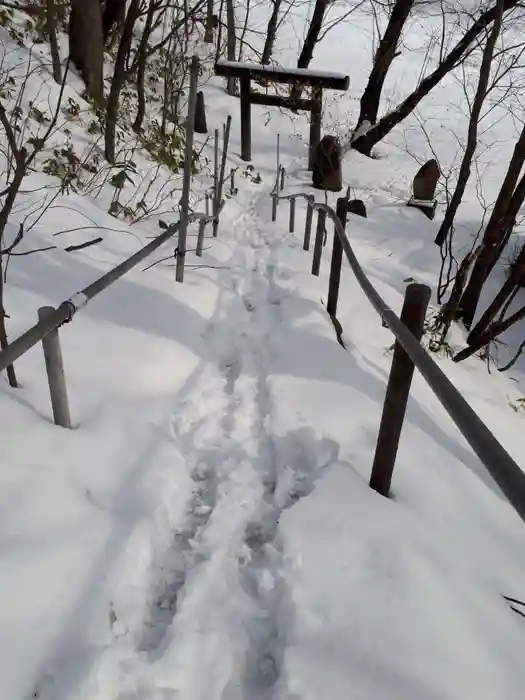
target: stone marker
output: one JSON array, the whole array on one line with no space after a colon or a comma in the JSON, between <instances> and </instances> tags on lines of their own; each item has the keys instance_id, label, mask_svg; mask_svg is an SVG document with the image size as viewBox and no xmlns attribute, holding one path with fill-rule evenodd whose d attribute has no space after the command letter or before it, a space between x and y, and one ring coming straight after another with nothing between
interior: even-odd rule
<instances>
[{"instance_id":1,"label":"stone marker","mask_svg":"<svg viewBox=\"0 0 525 700\"><path fill-rule=\"evenodd\" d=\"M205 109L204 96L202 91L199 91L196 96L195 119L194 127L196 133L203 134L207 133L207 126Z\"/></svg>"},{"instance_id":2,"label":"stone marker","mask_svg":"<svg viewBox=\"0 0 525 700\"><path fill-rule=\"evenodd\" d=\"M367 219L367 214L366 207L362 199L358 199L348 200L347 207L347 212L360 216Z\"/></svg>"},{"instance_id":3,"label":"stone marker","mask_svg":"<svg viewBox=\"0 0 525 700\"><path fill-rule=\"evenodd\" d=\"M440 172L438 164L435 159L431 159L424 164L419 170L413 180L413 196L407 203L408 206L417 208L421 211L431 220L433 220L436 212L437 202L434 198L437 184L440 176Z\"/></svg>"},{"instance_id":4,"label":"stone marker","mask_svg":"<svg viewBox=\"0 0 525 700\"><path fill-rule=\"evenodd\" d=\"M312 172L312 183L315 188L329 191L338 192L342 189L342 172L341 168L342 156L342 149L340 144L336 137L327 135L321 139L314 155L314 160Z\"/></svg>"},{"instance_id":5,"label":"stone marker","mask_svg":"<svg viewBox=\"0 0 525 700\"><path fill-rule=\"evenodd\" d=\"M435 159L431 159L424 164L419 170L413 180L413 195L414 199L423 201L432 202L434 199L436 187L440 176L440 172L438 164Z\"/></svg>"}]
</instances>

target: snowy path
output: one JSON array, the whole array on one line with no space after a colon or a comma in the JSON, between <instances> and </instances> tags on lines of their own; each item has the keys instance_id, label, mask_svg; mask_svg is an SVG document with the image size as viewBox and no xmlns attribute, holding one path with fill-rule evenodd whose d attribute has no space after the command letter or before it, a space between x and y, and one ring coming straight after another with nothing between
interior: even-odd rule
<instances>
[{"instance_id":1,"label":"snowy path","mask_svg":"<svg viewBox=\"0 0 525 700\"><path fill-rule=\"evenodd\" d=\"M299 459L289 460L291 450L277 445L273 434L271 377L275 338L283 321L281 308L287 293L277 283L288 275L277 263L278 234L268 233L257 211L269 203L268 191L249 198L243 213L234 223L232 257L219 282L226 287L223 302L204 333L210 355L209 364L189 397L179 404L171 420L171 434L189 477L182 507L167 516L169 536L164 531L154 543L146 608L139 625L125 620L117 608L115 616L128 633L119 638L92 672L86 695L93 698L93 675L98 676L96 698L159 698L174 697L213 700L266 700L283 691L281 673L287 630L293 612L285 575L285 555L278 527L280 514L311 491L319 469L319 455L300 455Z\"/></svg>"}]
</instances>

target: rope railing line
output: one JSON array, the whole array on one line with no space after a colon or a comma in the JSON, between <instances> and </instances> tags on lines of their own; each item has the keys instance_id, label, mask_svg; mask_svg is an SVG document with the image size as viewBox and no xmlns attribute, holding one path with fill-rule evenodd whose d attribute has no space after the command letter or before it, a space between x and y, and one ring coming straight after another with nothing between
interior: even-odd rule
<instances>
[{"instance_id":1,"label":"rope railing line","mask_svg":"<svg viewBox=\"0 0 525 700\"><path fill-rule=\"evenodd\" d=\"M313 210L325 212L333 222L336 233L351 269L361 289L382 320L383 324L391 330L395 337L447 412L461 433L520 517L525 522L525 474L465 399L397 315L376 290L361 266L351 246L344 227L333 208L324 203L308 201ZM278 181L271 193L272 199L290 199L300 194L278 195ZM302 193L303 197L309 200L313 195Z\"/></svg>"},{"instance_id":2,"label":"rope railing line","mask_svg":"<svg viewBox=\"0 0 525 700\"><path fill-rule=\"evenodd\" d=\"M52 331L71 320L77 311L82 308L91 300L134 267L158 248L171 239L177 232L181 225L181 220L170 226L152 241L114 268L60 304L53 313L38 322L24 333L9 344L7 348L0 351L0 371L4 370ZM215 220L216 216L203 213L189 213L188 222L204 220L210 222Z\"/></svg>"}]
</instances>

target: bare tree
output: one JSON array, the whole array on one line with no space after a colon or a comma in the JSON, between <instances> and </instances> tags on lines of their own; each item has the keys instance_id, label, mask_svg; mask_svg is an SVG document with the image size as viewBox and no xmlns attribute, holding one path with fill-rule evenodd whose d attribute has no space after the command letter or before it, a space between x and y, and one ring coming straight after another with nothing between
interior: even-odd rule
<instances>
[{"instance_id":1,"label":"bare tree","mask_svg":"<svg viewBox=\"0 0 525 700\"><path fill-rule=\"evenodd\" d=\"M108 161L113 164L115 157L115 141L118 106L120 93L126 77L126 59L130 50L133 37L133 30L137 19L139 15L140 5L140 0L131 0L126 17L116 59L112 81L107 103L105 134L105 154Z\"/></svg>"},{"instance_id":2,"label":"bare tree","mask_svg":"<svg viewBox=\"0 0 525 700\"><path fill-rule=\"evenodd\" d=\"M104 100L103 65L103 43L102 18L100 0L71 0L71 10L69 28L69 47L71 60L82 75L89 95L97 104L102 104Z\"/></svg>"},{"instance_id":3,"label":"bare tree","mask_svg":"<svg viewBox=\"0 0 525 700\"><path fill-rule=\"evenodd\" d=\"M368 81L360 101L360 112L356 128L356 133L365 121L372 125L376 123L383 86L389 69L394 59L399 53L397 49L403 29L416 0L395 0L387 26L377 49Z\"/></svg>"},{"instance_id":4,"label":"bare tree","mask_svg":"<svg viewBox=\"0 0 525 700\"><path fill-rule=\"evenodd\" d=\"M498 2L482 12L452 49L442 59L435 70L421 80L413 92L393 110L384 116L374 125L352 142L352 147L365 155L370 155L371 149L387 135L413 111L424 97L451 71L475 48L475 43L480 34L495 20L501 10ZM503 11L507 12L519 5L519 0L503 0Z\"/></svg>"},{"instance_id":5,"label":"bare tree","mask_svg":"<svg viewBox=\"0 0 525 700\"><path fill-rule=\"evenodd\" d=\"M525 176L518 182L521 171L525 162L525 124L515 145L512 157L485 230L480 248L475 260L470 277L459 301L455 319L461 320L466 327L470 327L474 318L481 293L484 284L490 274L506 243L514 222L515 217L525 194Z\"/></svg>"},{"instance_id":6,"label":"bare tree","mask_svg":"<svg viewBox=\"0 0 525 700\"><path fill-rule=\"evenodd\" d=\"M442 223L434 242L439 246L443 245L449 232L452 227L456 213L462 200L470 176L472 160L477 147L479 122L483 105L488 91L492 62L497 41L501 30L503 14L503 0L498 0L497 8L498 10L491 30L484 47L476 92L470 115L466 144L455 190L449 203Z\"/></svg>"},{"instance_id":7,"label":"bare tree","mask_svg":"<svg viewBox=\"0 0 525 700\"><path fill-rule=\"evenodd\" d=\"M234 4L233 0L226 0L227 35L227 59L230 61L236 61L236 38L235 15ZM227 91L229 95L234 95L236 91L236 80L230 76L227 81Z\"/></svg>"},{"instance_id":8,"label":"bare tree","mask_svg":"<svg viewBox=\"0 0 525 700\"><path fill-rule=\"evenodd\" d=\"M62 79L60 56L57 37L57 22L55 0L46 0L46 19L47 31L50 47L53 69L53 77L56 83L60 84Z\"/></svg>"},{"instance_id":9,"label":"bare tree","mask_svg":"<svg viewBox=\"0 0 525 700\"><path fill-rule=\"evenodd\" d=\"M261 63L264 65L269 63L272 55L276 37L279 15L282 0L272 0L272 10L267 28Z\"/></svg>"}]
</instances>

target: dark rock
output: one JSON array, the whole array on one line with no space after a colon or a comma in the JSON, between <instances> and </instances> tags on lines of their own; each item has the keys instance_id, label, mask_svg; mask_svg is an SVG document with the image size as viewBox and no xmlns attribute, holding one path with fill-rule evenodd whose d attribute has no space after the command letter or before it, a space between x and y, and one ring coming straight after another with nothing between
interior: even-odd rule
<instances>
[{"instance_id":1,"label":"dark rock","mask_svg":"<svg viewBox=\"0 0 525 700\"><path fill-rule=\"evenodd\" d=\"M363 201L359 199L354 199L347 202L347 212L360 216L367 219L367 214L366 207Z\"/></svg>"},{"instance_id":2,"label":"dark rock","mask_svg":"<svg viewBox=\"0 0 525 700\"><path fill-rule=\"evenodd\" d=\"M328 135L323 137L318 146L314 155L314 159L312 171L312 181L315 188L329 191L338 192L342 189L342 172L341 168L342 158L342 149L340 144L336 137Z\"/></svg>"},{"instance_id":3,"label":"dark rock","mask_svg":"<svg viewBox=\"0 0 525 700\"><path fill-rule=\"evenodd\" d=\"M434 199L436 187L440 176L440 172L438 164L435 159L431 159L424 164L417 173L413 181L413 195L414 199L426 201L431 201Z\"/></svg>"},{"instance_id":4,"label":"dark rock","mask_svg":"<svg viewBox=\"0 0 525 700\"><path fill-rule=\"evenodd\" d=\"M203 91L198 91L196 98L195 119L194 124L195 132L201 134L207 133L207 127L205 107Z\"/></svg>"}]
</instances>

